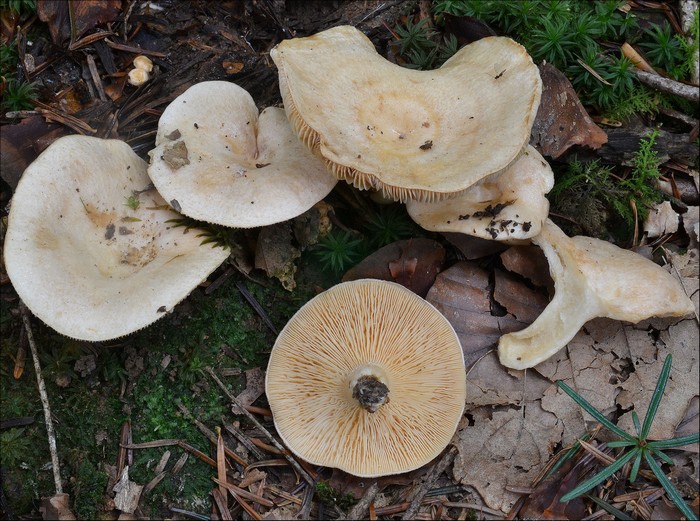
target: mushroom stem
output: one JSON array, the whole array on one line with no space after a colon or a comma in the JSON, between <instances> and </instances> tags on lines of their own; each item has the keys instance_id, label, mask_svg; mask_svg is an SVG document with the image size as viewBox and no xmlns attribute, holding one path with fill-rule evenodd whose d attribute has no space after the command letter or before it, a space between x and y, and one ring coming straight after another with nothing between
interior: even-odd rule
<instances>
[{"instance_id":1,"label":"mushroom stem","mask_svg":"<svg viewBox=\"0 0 700 521\"><path fill-rule=\"evenodd\" d=\"M389 402L389 388L375 376L369 375L364 375L359 378L353 388L352 395L364 409L371 413L375 413L383 405Z\"/></svg>"}]
</instances>

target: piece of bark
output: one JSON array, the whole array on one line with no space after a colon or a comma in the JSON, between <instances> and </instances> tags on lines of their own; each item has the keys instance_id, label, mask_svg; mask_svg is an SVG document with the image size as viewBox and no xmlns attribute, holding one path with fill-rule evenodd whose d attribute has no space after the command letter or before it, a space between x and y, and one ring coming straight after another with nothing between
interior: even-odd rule
<instances>
[{"instance_id":1,"label":"piece of bark","mask_svg":"<svg viewBox=\"0 0 700 521\"><path fill-rule=\"evenodd\" d=\"M115 507L123 512L130 513L134 513L138 507L142 491L144 487L134 482L129 479L128 465L124 470L120 479L114 487L113 489L116 494L114 499Z\"/></svg>"},{"instance_id":2,"label":"piece of bark","mask_svg":"<svg viewBox=\"0 0 700 521\"><path fill-rule=\"evenodd\" d=\"M639 149L641 140L647 139L652 129L639 123L635 123L627 127L607 130L608 142L597 151L599 157L610 163L621 163L627 166L632 166L632 159ZM656 152L661 165L670 159L686 165L693 165L698 156L698 150L696 145L689 134L677 134L658 129L653 148Z\"/></svg>"},{"instance_id":3,"label":"piece of bark","mask_svg":"<svg viewBox=\"0 0 700 521\"><path fill-rule=\"evenodd\" d=\"M543 63L539 68L543 85L540 105L532 128L530 143L542 154L556 159L574 145L597 149L607 142L607 134L593 122L579 100L571 84L564 74L551 64Z\"/></svg>"},{"instance_id":4,"label":"piece of bark","mask_svg":"<svg viewBox=\"0 0 700 521\"><path fill-rule=\"evenodd\" d=\"M39 509L42 515L42 519L48 520L71 521L77 519L70 508L70 496L65 493L59 493L49 498L42 498L41 505Z\"/></svg>"}]
</instances>

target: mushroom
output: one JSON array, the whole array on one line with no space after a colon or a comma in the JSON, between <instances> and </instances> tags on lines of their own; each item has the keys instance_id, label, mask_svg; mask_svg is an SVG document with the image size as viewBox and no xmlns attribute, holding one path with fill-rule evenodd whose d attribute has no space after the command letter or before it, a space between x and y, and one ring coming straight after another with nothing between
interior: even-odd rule
<instances>
[{"instance_id":1,"label":"mushroom","mask_svg":"<svg viewBox=\"0 0 700 521\"><path fill-rule=\"evenodd\" d=\"M122 336L144 327L162 317L184 298L229 256L223 248L200 245L202 238L166 222L178 217L153 188L146 172L146 163L123 141L73 135L57 139L25 170L12 199L4 248L4 256L7 272L19 296L36 316L63 335L87 341L102 341Z\"/></svg>"},{"instance_id":2,"label":"mushroom","mask_svg":"<svg viewBox=\"0 0 700 521\"><path fill-rule=\"evenodd\" d=\"M289 120L303 142L322 157L336 176L362 189L379 189L394 200L438 201L460 192L487 175L503 170L517 158L527 143L540 100L541 82L538 70L523 47L507 37L487 37L465 46L438 69L430 71L411 70L389 62L377 53L371 41L359 30L351 26L338 26L308 37L285 40L271 50L270 55L278 68L280 89Z\"/></svg>"},{"instance_id":3,"label":"mushroom","mask_svg":"<svg viewBox=\"0 0 700 521\"><path fill-rule=\"evenodd\" d=\"M694 306L677 280L663 268L638 254L598 239L581 236L569 238L551 221L547 219L540 235L532 239L543 251L549 263L550 272L555 284L555 295L540 316L528 328L501 336L498 347L501 364L514 369L530 368L547 359L566 345L586 322L598 316L635 323L651 317L682 317L694 312Z\"/></svg>"},{"instance_id":4,"label":"mushroom","mask_svg":"<svg viewBox=\"0 0 700 521\"><path fill-rule=\"evenodd\" d=\"M466 397L465 367L460 343L451 325L432 305L404 287L392 282L370 279L361 279L339 284L311 299L290 320L279 335L271 352L266 378L266 392L278 433L292 452L312 464L339 468L356 476L371 477L407 472L428 463L447 446L463 413Z\"/></svg>"},{"instance_id":5,"label":"mushroom","mask_svg":"<svg viewBox=\"0 0 700 521\"><path fill-rule=\"evenodd\" d=\"M539 234L549 209L549 203L545 195L553 187L554 181L553 173L549 165L535 148L528 146L518 160L504 170L481 179L462 193L445 201L431 203L414 201L407 201L406 206L408 213L417 224L430 231L463 233L485 239L512 242L523 241Z\"/></svg>"},{"instance_id":6,"label":"mushroom","mask_svg":"<svg viewBox=\"0 0 700 521\"><path fill-rule=\"evenodd\" d=\"M169 104L159 120L155 149L149 152L151 160L148 173L159 192L181 213L195 219L232 227L245 228L264 226L288 220L301 214L325 197L332 189L337 181L320 160L314 156L301 144L289 125L283 109L274 107L267 108L260 115L250 94L235 84L222 81L208 81L193 85Z\"/></svg>"}]
</instances>

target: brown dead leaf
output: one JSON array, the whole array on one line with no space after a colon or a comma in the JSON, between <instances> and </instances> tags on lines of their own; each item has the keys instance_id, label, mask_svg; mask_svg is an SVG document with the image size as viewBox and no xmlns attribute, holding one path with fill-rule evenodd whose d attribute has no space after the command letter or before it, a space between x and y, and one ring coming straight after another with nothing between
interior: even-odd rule
<instances>
[{"instance_id":1,"label":"brown dead leaf","mask_svg":"<svg viewBox=\"0 0 700 521\"><path fill-rule=\"evenodd\" d=\"M453 468L454 478L462 484L476 488L488 507L508 512L519 496L506 490L505 486L528 487L538 473L551 457L556 444L560 442L562 433L562 425L554 415L542 409L538 401L524 405L522 408L508 408L504 410L496 410L491 413L485 408L479 409L480 413L474 415L474 424L462 430L455 444L458 449Z\"/></svg>"},{"instance_id":2,"label":"brown dead leaf","mask_svg":"<svg viewBox=\"0 0 700 521\"><path fill-rule=\"evenodd\" d=\"M317 243L320 237L326 234L330 228L330 221L328 215L331 208L326 202L320 201L307 211L293 219L292 224L294 236L301 249L303 250Z\"/></svg>"},{"instance_id":3,"label":"brown dead leaf","mask_svg":"<svg viewBox=\"0 0 700 521\"><path fill-rule=\"evenodd\" d=\"M700 429L700 396L694 396L690 401L681 421L676 427L674 434L674 437L681 437L691 435L697 433ZM697 444L683 446L683 449L692 452L699 453L699 448Z\"/></svg>"},{"instance_id":4,"label":"brown dead leaf","mask_svg":"<svg viewBox=\"0 0 700 521\"><path fill-rule=\"evenodd\" d=\"M67 133L66 128L47 123L42 116L37 115L24 118L20 123L13 125L6 125L2 127L2 134L0 138L0 176L14 191L22 173L31 162L53 141Z\"/></svg>"},{"instance_id":5,"label":"brown dead leaf","mask_svg":"<svg viewBox=\"0 0 700 521\"><path fill-rule=\"evenodd\" d=\"M495 269L494 274L495 280L493 297L496 302L505 308L509 315L520 322L530 324L536 320L548 303L549 299L541 293L534 291L530 288L503 271Z\"/></svg>"},{"instance_id":6,"label":"brown dead leaf","mask_svg":"<svg viewBox=\"0 0 700 521\"><path fill-rule=\"evenodd\" d=\"M504 242L489 240L461 233L451 232L446 232L441 234L454 246L459 250L466 260L472 260L477 259L501 252L508 247Z\"/></svg>"},{"instance_id":7,"label":"brown dead leaf","mask_svg":"<svg viewBox=\"0 0 700 521\"><path fill-rule=\"evenodd\" d=\"M570 491L583 481L583 473L586 469L583 465L577 464L577 459L569 459L556 472L545 481L539 484L528 497L518 514L521 519L557 519L561 520L570 519L582 519L585 515L585 504L581 496L565 503L560 502L561 497Z\"/></svg>"},{"instance_id":8,"label":"brown dead leaf","mask_svg":"<svg viewBox=\"0 0 700 521\"><path fill-rule=\"evenodd\" d=\"M385 246L370 255L357 265L346 272L342 280L347 281L368 278L393 281L403 285L424 298L444 264L445 250L437 241L421 238L410 239L398 241Z\"/></svg>"},{"instance_id":9,"label":"brown dead leaf","mask_svg":"<svg viewBox=\"0 0 700 521\"><path fill-rule=\"evenodd\" d=\"M477 264L463 260L437 276L435 282L428 292L426 298L432 304L448 319L459 336L465 356L465 362L468 368L489 350L493 348L502 334L522 329L531 323L507 313L496 316L492 313L492 309L496 312L490 300L491 289L488 272L481 268ZM515 284L524 295L535 292L524 285ZM499 293L501 299L506 300L503 295ZM536 302L537 297L532 297L532 301ZM507 276L499 274L499 279ZM520 297L521 302L528 298Z\"/></svg>"},{"instance_id":10,"label":"brown dead leaf","mask_svg":"<svg viewBox=\"0 0 700 521\"><path fill-rule=\"evenodd\" d=\"M268 276L278 278L284 288L291 291L297 286L294 278L297 268L295 261L301 254L299 250L292 245L292 231L290 222L286 221L278 224L262 227L259 232L255 257L255 267L264 270Z\"/></svg>"},{"instance_id":11,"label":"brown dead leaf","mask_svg":"<svg viewBox=\"0 0 700 521\"><path fill-rule=\"evenodd\" d=\"M700 342L698 326L694 319L686 319L660 332L658 342L653 337L653 332L640 331L629 326L623 326L631 348L631 355L635 369L628 380L622 384L622 391L616 400L623 409L633 408L642 419L645 415L660 372L662 364L668 354L673 356L671 374L667 384L664 396L649 433L649 439L666 439L674 437L676 426L681 423L692 399L700 394L700 382L698 346ZM622 415L618 423L620 427L629 432L634 432L630 411Z\"/></svg>"},{"instance_id":12,"label":"brown dead leaf","mask_svg":"<svg viewBox=\"0 0 700 521\"><path fill-rule=\"evenodd\" d=\"M246 379L246 388L237 396L237 400L245 406L252 405L265 391L265 373L261 368L257 367L245 371ZM233 405L232 407L234 414L243 414L238 409L238 405Z\"/></svg>"},{"instance_id":13,"label":"brown dead leaf","mask_svg":"<svg viewBox=\"0 0 700 521\"><path fill-rule=\"evenodd\" d=\"M42 515L42 519L48 520L71 521L77 519L70 507L70 494L62 493L49 498L42 498L41 505L39 509Z\"/></svg>"},{"instance_id":14,"label":"brown dead leaf","mask_svg":"<svg viewBox=\"0 0 700 521\"><path fill-rule=\"evenodd\" d=\"M77 39L98 25L116 21L121 12L122 0L103 0L99 2L92 0L74 0L70 2L58 2L54 0L37 0L36 11L40 20L48 24L52 39L55 44L60 45L71 38L71 29L73 30L73 38ZM71 20L73 21L73 27L71 28Z\"/></svg>"},{"instance_id":15,"label":"brown dead leaf","mask_svg":"<svg viewBox=\"0 0 700 521\"><path fill-rule=\"evenodd\" d=\"M551 387L551 383L534 371L510 371L500 364L496 352L491 351L477 361L468 372L467 377L468 391L467 410L480 406L513 405L532 402L540 399L546 390Z\"/></svg>"},{"instance_id":16,"label":"brown dead leaf","mask_svg":"<svg viewBox=\"0 0 700 521\"><path fill-rule=\"evenodd\" d=\"M659 237L663 235L676 232L679 225L679 215L672 207L670 201L665 201L654 206L649 212L643 226L643 230L649 238Z\"/></svg>"},{"instance_id":17,"label":"brown dead leaf","mask_svg":"<svg viewBox=\"0 0 700 521\"><path fill-rule=\"evenodd\" d=\"M554 284L550 274L548 262L543 252L539 247L526 245L518 245L509 248L499 255L505 269L524 277L537 286L551 289L553 293Z\"/></svg>"},{"instance_id":18,"label":"brown dead leaf","mask_svg":"<svg viewBox=\"0 0 700 521\"><path fill-rule=\"evenodd\" d=\"M540 105L532 128L530 144L538 149L541 154L557 159L573 145L582 145L596 150L608 141L607 134L592 121L580 102L571 84L564 74L552 65L545 63L539 66L543 85Z\"/></svg>"}]
</instances>

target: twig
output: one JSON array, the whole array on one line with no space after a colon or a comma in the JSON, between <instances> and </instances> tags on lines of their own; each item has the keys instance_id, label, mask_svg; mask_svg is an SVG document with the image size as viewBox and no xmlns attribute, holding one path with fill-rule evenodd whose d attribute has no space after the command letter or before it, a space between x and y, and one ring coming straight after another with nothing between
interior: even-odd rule
<instances>
[{"instance_id":1,"label":"twig","mask_svg":"<svg viewBox=\"0 0 700 521\"><path fill-rule=\"evenodd\" d=\"M676 95L694 102L700 101L700 89L696 86L687 85L683 83L664 77L639 70L635 70L635 73L641 82L649 86L658 90Z\"/></svg>"},{"instance_id":2,"label":"twig","mask_svg":"<svg viewBox=\"0 0 700 521\"><path fill-rule=\"evenodd\" d=\"M266 312L258 302L252 295L245 286L240 281L236 281L235 284L239 291L242 295L254 309L262 319L275 336L279 334L278 329L274 325L269 317Z\"/></svg>"},{"instance_id":3,"label":"twig","mask_svg":"<svg viewBox=\"0 0 700 521\"><path fill-rule=\"evenodd\" d=\"M339 518L339 520L348 520L363 519L366 517L369 510L369 506L374 500L379 490L379 484L376 480L365 492L362 498L355 504L347 515Z\"/></svg>"},{"instance_id":4,"label":"twig","mask_svg":"<svg viewBox=\"0 0 700 521\"><path fill-rule=\"evenodd\" d=\"M33 360L35 372L37 380L39 392L43 408L51 458L56 494L63 494L62 487L59 463L55 433L51 416L51 411L39 360L38 353L34 340L29 318L29 311L24 303L20 301L20 310Z\"/></svg>"},{"instance_id":5,"label":"twig","mask_svg":"<svg viewBox=\"0 0 700 521\"><path fill-rule=\"evenodd\" d=\"M284 448L272 435L251 413L247 411L243 404L231 393L216 375L212 368L207 367L206 370L212 378L224 392L231 402L238 406L241 411L276 448L282 451L284 457L289 463L299 474L303 479L313 487L315 485L314 481L311 477L289 454Z\"/></svg>"},{"instance_id":6,"label":"twig","mask_svg":"<svg viewBox=\"0 0 700 521\"><path fill-rule=\"evenodd\" d=\"M420 485L411 493L407 499L410 503L401 520L409 520L415 518L421 505L423 499L438 478L454 460L458 451L456 447L452 445L439 461L435 464L424 478Z\"/></svg>"},{"instance_id":7,"label":"twig","mask_svg":"<svg viewBox=\"0 0 700 521\"><path fill-rule=\"evenodd\" d=\"M194 422L200 431L209 439L212 444L217 445L218 439L214 432L212 431L196 418L192 414L187 407L182 404L179 400L176 400L176 405L181 412L189 419ZM249 464L247 461L234 452L229 447L224 446L225 453L237 463L245 467Z\"/></svg>"}]
</instances>

